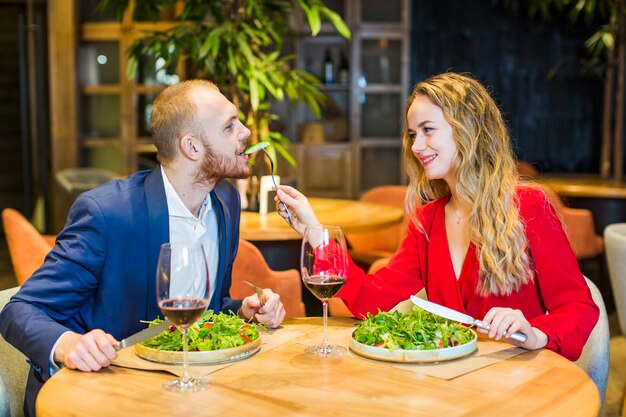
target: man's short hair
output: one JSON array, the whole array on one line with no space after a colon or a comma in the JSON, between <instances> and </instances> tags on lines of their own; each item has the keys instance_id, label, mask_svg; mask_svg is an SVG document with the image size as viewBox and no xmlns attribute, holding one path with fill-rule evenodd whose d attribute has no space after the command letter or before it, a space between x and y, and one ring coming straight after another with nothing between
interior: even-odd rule
<instances>
[{"instance_id":1,"label":"man's short hair","mask_svg":"<svg viewBox=\"0 0 626 417\"><path fill-rule=\"evenodd\" d=\"M197 79L180 82L163 90L154 101L150 121L150 126L154 143L157 149L157 158L159 162L170 161L175 157L178 146L178 140L186 134L197 135L196 115L198 111L192 93L195 88L210 88L219 91L219 89L212 81Z\"/></svg>"}]
</instances>

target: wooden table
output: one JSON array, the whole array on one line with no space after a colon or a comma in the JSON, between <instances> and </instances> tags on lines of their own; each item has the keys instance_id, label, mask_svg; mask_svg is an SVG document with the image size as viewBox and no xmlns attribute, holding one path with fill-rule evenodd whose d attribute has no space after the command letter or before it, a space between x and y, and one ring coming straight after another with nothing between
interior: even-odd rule
<instances>
[{"instance_id":1,"label":"wooden table","mask_svg":"<svg viewBox=\"0 0 626 417\"><path fill-rule=\"evenodd\" d=\"M262 215L257 212L245 212L241 212L240 228L240 237L254 244L259 249L269 266L275 270L299 269L301 241L301 237L275 212ZM404 211L392 206L360 202L346 199L310 198L309 200L321 223L341 225L345 233L372 231L401 223L404 216ZM302 298L308 316L322 316L322 304L302 285Z\"/></svg>"},{"instance_id":2,"label":"wooden table","mask_svg":"<svg viewBox=\"0 0 626 417\"><path fill-rule=\"evenodd\" d=\"M320 222L324 224L334 224L342 226L346 233L362 232L374 230L399 224L403 220L404 212L400 209L391 206L368 203L345 199L310 198L309 201L317 215ZM253 242L261 242L301 240L300 236L275 212L262 215L257 212L247 212L243 211L241 216L240 225L240 232L241 238Z\"/></svg>"},{"instance_id":3,"label":"wooden table","mask_svg":"<svg viewBox=\"0 0 626 417\"><path fill-rule=\"evenodd\" d=\"M210 388L205 392L183 394L164 391L160 384L172 378L170 374L112 367L93 374L64 369L53 376L43 387L37 399L38 416L80 415L91 416L204 416L385 416L520 416L535 415L558 416L596 416L599 410L599 394L590 378L573 363L548 350L528 352L450 380L439 379L399 369L387 363L364 359L351 354L335 359L317 359L304 354L304 346L295 340L212 373ZM286 320L284 329L304 332L300 339L321 336L321 318ZM352 319L331 318L329 330L352 327Z\"/></svg>"},{"instance_id":4,"label":"wooden table","mask_svg":"<svg viewBox=\"0 0 626 417\"><path fill-rule=\"evenodd\" d=\"M609 180L605 180L596 175L564 174L559 175L543 175L538 178L539 181L547 185L551 188L558 194L564 197L599 198L604 199L626 199L626 183Z\"/></svg>"}]
</instances>

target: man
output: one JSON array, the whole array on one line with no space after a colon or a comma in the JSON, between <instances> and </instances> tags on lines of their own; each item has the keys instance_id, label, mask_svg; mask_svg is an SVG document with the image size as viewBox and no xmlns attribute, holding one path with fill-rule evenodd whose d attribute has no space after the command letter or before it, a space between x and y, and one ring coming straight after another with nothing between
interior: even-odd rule
<instances>
[{"instance_id":1,"label":"man","mask_svg":"<svg viewBox=\"0 0 626 417\"><path fill-rule=\"evenodd\" d=\"M205 248L209 262L212 296L208 309L237 312L244 318L254 318L270 327L277 327L284 319L285 311L278 295L265 288L262 301L255 295L239 300L230 299L231 272L238 246L240 206L238 192L224 178L245 178L251 173L247 155L241 155L251 132L238 120L236 108L209 81L193 80L180 83L163 91L155 101L151 119L151 126L160 164L154 170L138 172L126 179L114 181L79 196L69 213L66 227L58 236L56 244L40 269L29 278L0 314L0 331L6 340L28 356L31 369L27 386L25 409L27 415L35 416L35 399L39 390L58 364L88 372L108 366L117 355L111 344L144 328L143 320L152 320L160 314L156 300L155 281L156 265L161 244L172 241L201 242Z\"/></svg>"}]
</instances>

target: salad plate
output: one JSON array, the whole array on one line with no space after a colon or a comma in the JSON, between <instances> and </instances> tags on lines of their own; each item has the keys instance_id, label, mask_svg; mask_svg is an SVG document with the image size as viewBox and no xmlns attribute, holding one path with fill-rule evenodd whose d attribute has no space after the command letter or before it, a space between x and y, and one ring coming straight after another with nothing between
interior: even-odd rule
<instances>
[{"instance_id":1,"label":"salad plate","mask_svg":"<svg viewBox=\"0 0 626 417\"><path fill-rule=\"evenodd\" d=\"M189 365L201 365L226 363L240 360L250 357L259 352L261 345L261 336L258 329L265 327L261 324L247 322L235 315L221 313L215 314L210 309L197 321L187 328L188 353L187 358ZM182 365L184 354L182 350L182 332L174 326L172 326L155 336L135 346L135 353L138 357L153 362L174 365ZM159 324L162 320L157 318L151 322L151 326Z\"/></svg>"},{"instance_id":2,"label":"salad plate","mask_svg":"<svg viewBox=\"0 0 626 417\"><path fill-rule=\"evenodd\" d=\"M244 345L226 349L203 351L192 351L188 352L188 361L189 365L199 365L218 364L232 362L248 358L259 352L261 345L261 337ZM135 347L135 353L142 358L154 362L166 364L179 365L183 364L183 351L174 351L160 350L148 347L138 343Z\"/></svg>"},{"instance_id":3,"label":"salad plate","mask_svg":"<svg viewBox=\"0 0 626 417\"><path fill-rule=\"evenodd\" d=\"M408 314L397 312L381 312L376 315L368 314L368 318L362 322L352 334L349 347L355 353L366 358L390 362L411 363L422 363L446 361L461 358L472 354L477 348L477 334L471 329L427 312L415 306Z\"/></svg>"}]
</instances>

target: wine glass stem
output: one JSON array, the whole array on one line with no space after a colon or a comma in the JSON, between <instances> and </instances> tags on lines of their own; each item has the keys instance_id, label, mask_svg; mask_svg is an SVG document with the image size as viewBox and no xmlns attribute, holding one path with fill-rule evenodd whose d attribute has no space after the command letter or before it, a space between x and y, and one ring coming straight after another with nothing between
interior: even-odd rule
<instances>
[{"instance_id":1,"label":"wine glass stem","mask_svg":"<svg viewBox=\"0 0 626 417\"><path fill-rule=\"evenodd\" d=\"M188 358L187 335L187 326L182 326L181 330L183 337L183 372L182 381L183 385L188 384L191 378L188 371Z\"/></svg>"},{"instance_id":2,"label":"wine glass stem","mask_svg":"<svg viewBox=\"0 0 626 417\"><path fill-rule=\"evenodd\" d=\"M325 299L322 301L323 307L323 339L322 346L328 346L329 344L327 334L327 326L328 306L328 301L329 300Z\"/></svg>"}]
</instances>

